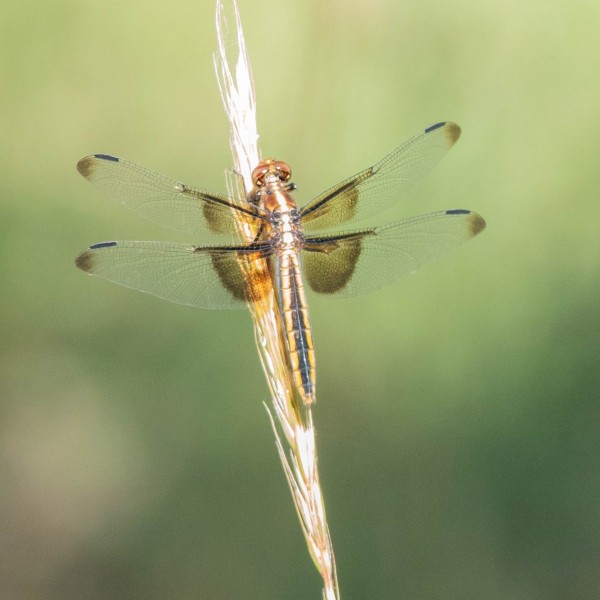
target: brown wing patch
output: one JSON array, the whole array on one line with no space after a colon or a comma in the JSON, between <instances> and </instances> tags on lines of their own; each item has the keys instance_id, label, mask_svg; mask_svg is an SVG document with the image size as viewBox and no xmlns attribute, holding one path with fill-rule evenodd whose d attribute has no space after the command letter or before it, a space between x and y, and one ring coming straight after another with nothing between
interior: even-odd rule
<instances>
[{"instance_id":1,"label":"brown wing patch","mask_svg":"<svg viewBox=\"0 0 600 600\"><path fill-rule=\"evenodd\" d=\"M312 202L301 210L302 220L303 224L310 223L313 219L318 220L319 224L318 228L322 228L334 226L352 220L356 215L359 199L359 192L358 185L373 175L373 170L369 169L329 190L323 195L317 198Z\"/></svg>"},{"instance_id":2,"label":"brown wing patch","mask_svg":"<svg viewBox=\"0 0 600 600\"><path fill-rule=\"evenodd\" d=\"M95 157L91 156L86 157L81 159L77 164L77 169L80 174L87 179L89 179L93 172L94 168Z\"/></svg>"},{"instance_id":3,"label":"brown wing patch","mask_svg":"<svg viewBox=\"0 0 600 600\"><path fill-rule=\"evenodd\" d=\"M449 145L450 146L454 145L459 138L461 134L461 130L459 126L455 123L451 122L447 122L445 128Z\"/></svg>"},{"instance_id":4,"label":"brown wing patch","mask_svg":"<svg viewBox=\"0 0 600 600\"><path fill-rule=\"evenodd\" d=\"M339 221L345 221L353 217L355 213L355 209L358 198L358 194L356 187L359 180L352 180L343 183L331 191L318 202L303 214L305 221L310 221L313 214L320 209L319 218L329 213L332 207L326 204L334 197L339 195L339 206L335 206Z\"/></svg>"},{"instance_id":5,"label":"brown wing patch","mask_svg":"<svg viewBox=\"0 0 600 600\"><path fill-rule=\"evenodd\" d=\"M236 299L249 302L261 301L272 288L272 283L268 260L266 260L263 252L240 251L235 253L229 252L212 252L211 257L213 267L223 285Z\"/></svg>"},{"instance_id":6,"label":"brown wing patch","mask_svg":"<svg viewBox=\"0 0 600 600\"><path fill-rule=\"evenodd\" d=\"M205 192L193 189L184 184L178 184L178 191L183 195L192 197L200 200L200 206L209 230L215 233L229 235L238 233L238 226L242 224L248 224L257 226L258 222L263 223L262 218L255 207L249 204L248 207L237 206L233 201L209 194Z\"/></svg>"},{"instance_id":7,"label":"brown wing patch","mask_svg":"<svg viewBox=\"0 0 600 600\"><path fill-rule=\"evenodd\" d=\"M78 255L75 260L76 267L85 272L89 272L93 269L93 265L94 253L88 250L85 250Z\"/></svg>"},{"instance_id":8,"label":"brown wing patch","mask_svg":"<svg viewBox=\"0 0 600 600\"><path fill-rule=\"evenodd\" d=\"M469 230L472 236L476 236L486 228L486 222L483 217L482 217L476 213L472 213L469 217L467 222Z\"/></svg>"},{"instance_id":9,"label":"brown wing patch","mask_svg":"<svg viewBox=\"0 0 600 600\"><path fill-rule=\"evenodd\" d=\"M328 237L308 238L304 247L305 252L303 256L305 276L308 283L315 292L320 293L333 294L343 289L350 281L354 272L360 256L363 239L367 236L375 234L373 230Z\"/></svg>"},{"instance_id":10,"label":"brown wing patch","mask_svg":"<svg viewBox=\"0 0 600 600\"><path fill-rule=\"evenodd\" d=\"M201 204L204 217L210 230L216 233L228 234L234 232L233 215L224 215L222 208L222 206L209 203L208 201ZM225 217L229 217L229 220L225 220Z\"/></svg>"}]
</instances>

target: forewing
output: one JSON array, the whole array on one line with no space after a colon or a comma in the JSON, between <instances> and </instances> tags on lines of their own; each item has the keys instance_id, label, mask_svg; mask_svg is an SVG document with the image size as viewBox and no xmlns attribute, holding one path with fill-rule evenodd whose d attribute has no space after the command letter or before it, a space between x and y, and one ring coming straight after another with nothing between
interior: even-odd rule
<instances>
[{"instance_id":1,"label":"forewing","mask_svg":"<svg viewBox=\"0 0 600 600\"><path fill-rule=\"evenodd\" d=\"M222 240L224 235L234 240L237 235L237 223L242 222L258 227L264 219L258 208L248 202L235 202L227 197L193 188L142 167L130 161L107 155L99 154L82 158L77 165L78 171L106 196L122 204L152 222L167 227L195 234L206 240L213 238Z\"/></svg>"},{"instance_id":2,"label":"forewing","mask_svg":"<svg viewBox=\"0 0 600 600\"><path fill-rule=\"evenodd\" d=\"M268 289L268 271L260 268L270 249L263 244L225 247L201 247L172 243L133 241L96 243L76 257L76 266L85 272L124 286L142 291L171 302L208 309L230 309L243 308L247 299L258 300Z\"/></svg>"},{"instance_id":3,"label":"forewing","mask_svg":"<svg viewBox=\"0 0 600 600\"><path fill-rule=\"evenodd\" d=\"M343 297L348 297L378 289L414 272L423 264L442 255L478 234L485 228L485 221L480 215L467 210L458 209L439 212L412 218L382 227L330 236L310 236L306 238L303 256L303 270L305 279L315 292Z\"/></svg>"},{"instance_id":4,"label":"forewing","mask_svg":"<svg viewBox=\"0 0 600 600\"><path fill-rule=\"evenodd\" d=\"M362 219L382 211L400 199L426 176L458 139L460 135L459 125L449 122L435 124L410 139L372 167L364 170L324 192L315 198L301 210L303 228L307 231L315 231Z\"/></svg>"}]
</instances>

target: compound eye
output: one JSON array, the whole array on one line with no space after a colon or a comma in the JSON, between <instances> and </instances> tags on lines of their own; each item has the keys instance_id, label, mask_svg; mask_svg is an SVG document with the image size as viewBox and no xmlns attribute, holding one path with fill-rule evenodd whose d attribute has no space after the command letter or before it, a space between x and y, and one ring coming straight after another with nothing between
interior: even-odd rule
<instances>
[{"instance_id":1,"label":"compound eye","mask_svg":"<svg viewBox=\"0 0 600 600\"><path fill-rule=\"evenodd\" d=\"M288 164L282 161L273 161L273 165L275 169L280 180L286 182L291 178L291 169Z\"/></svg>"},{"instance_id":2,"label":"compound eye","mask_svg":"<svg viewBox=\"0 0 600 600\"><path fill-rule=\"evenodd\" d=\"M254 183L256 187L262 187L264 184L264 179L265 175L269 172L269 167L266 163L268 162L266 161L260 163L252 172L251 178Z\"/></svg>"}]
</instances>

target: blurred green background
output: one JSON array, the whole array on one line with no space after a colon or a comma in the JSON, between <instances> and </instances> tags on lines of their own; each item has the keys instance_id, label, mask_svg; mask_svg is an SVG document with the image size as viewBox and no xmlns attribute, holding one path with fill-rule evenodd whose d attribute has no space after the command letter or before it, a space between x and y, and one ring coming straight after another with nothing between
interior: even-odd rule
<instances>
[{"instance_id":1,"label":"blurred green background","mask_svg":"<svg viewBox=\"0 0 600 600\"><path fill-rule=\"evenodd\" d=\"M262 150L293 165L299 203L382 157L406 138L438 120L454 120L464 128L460 142L422 187L375 223L456 206L476 210L489 221L484 235L408 280L373 295L344 302L310 298L318 364L318 403L315 411L321 467L343 598L567 600L600 598L600 252L600 35L600 5L597 0L505 2L287 0L240 2L255 77ZM78 158L97 151L119 155L193 185L224 192L223 170L231 165L227 127L213 73L214 2L184 0L166 3L76 0L4 0L0 22L0 216L0 597L9 600L131 599L320 599L320 580L308 557L262 404L268 397L247 312L195 311L84 276L73 267L73 257L90 243L110 239L153 239L198 242L158 228L102 197L74 171Z\"/></svg>"}]
</instances>

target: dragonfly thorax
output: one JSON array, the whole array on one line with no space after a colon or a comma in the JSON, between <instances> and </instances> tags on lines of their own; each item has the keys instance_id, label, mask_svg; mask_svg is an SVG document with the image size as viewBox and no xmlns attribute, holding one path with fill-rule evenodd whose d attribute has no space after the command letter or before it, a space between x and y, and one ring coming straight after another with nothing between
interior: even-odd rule
<instances>
[{"instance_id":1,"label":"dragonfly thorax","mask_svg":"<svg viewBox=\"0 0 600 600\"><path fill-rule=\"evenodd\" d=\"M297 209L293 208L285 211L276 211L272 213L271 227L269 234L269 239L273 246L281 250L286 249L298 249L302 247L304 243L304 238L300 221L300 216Z\"/></svg>"}]
</instances>

